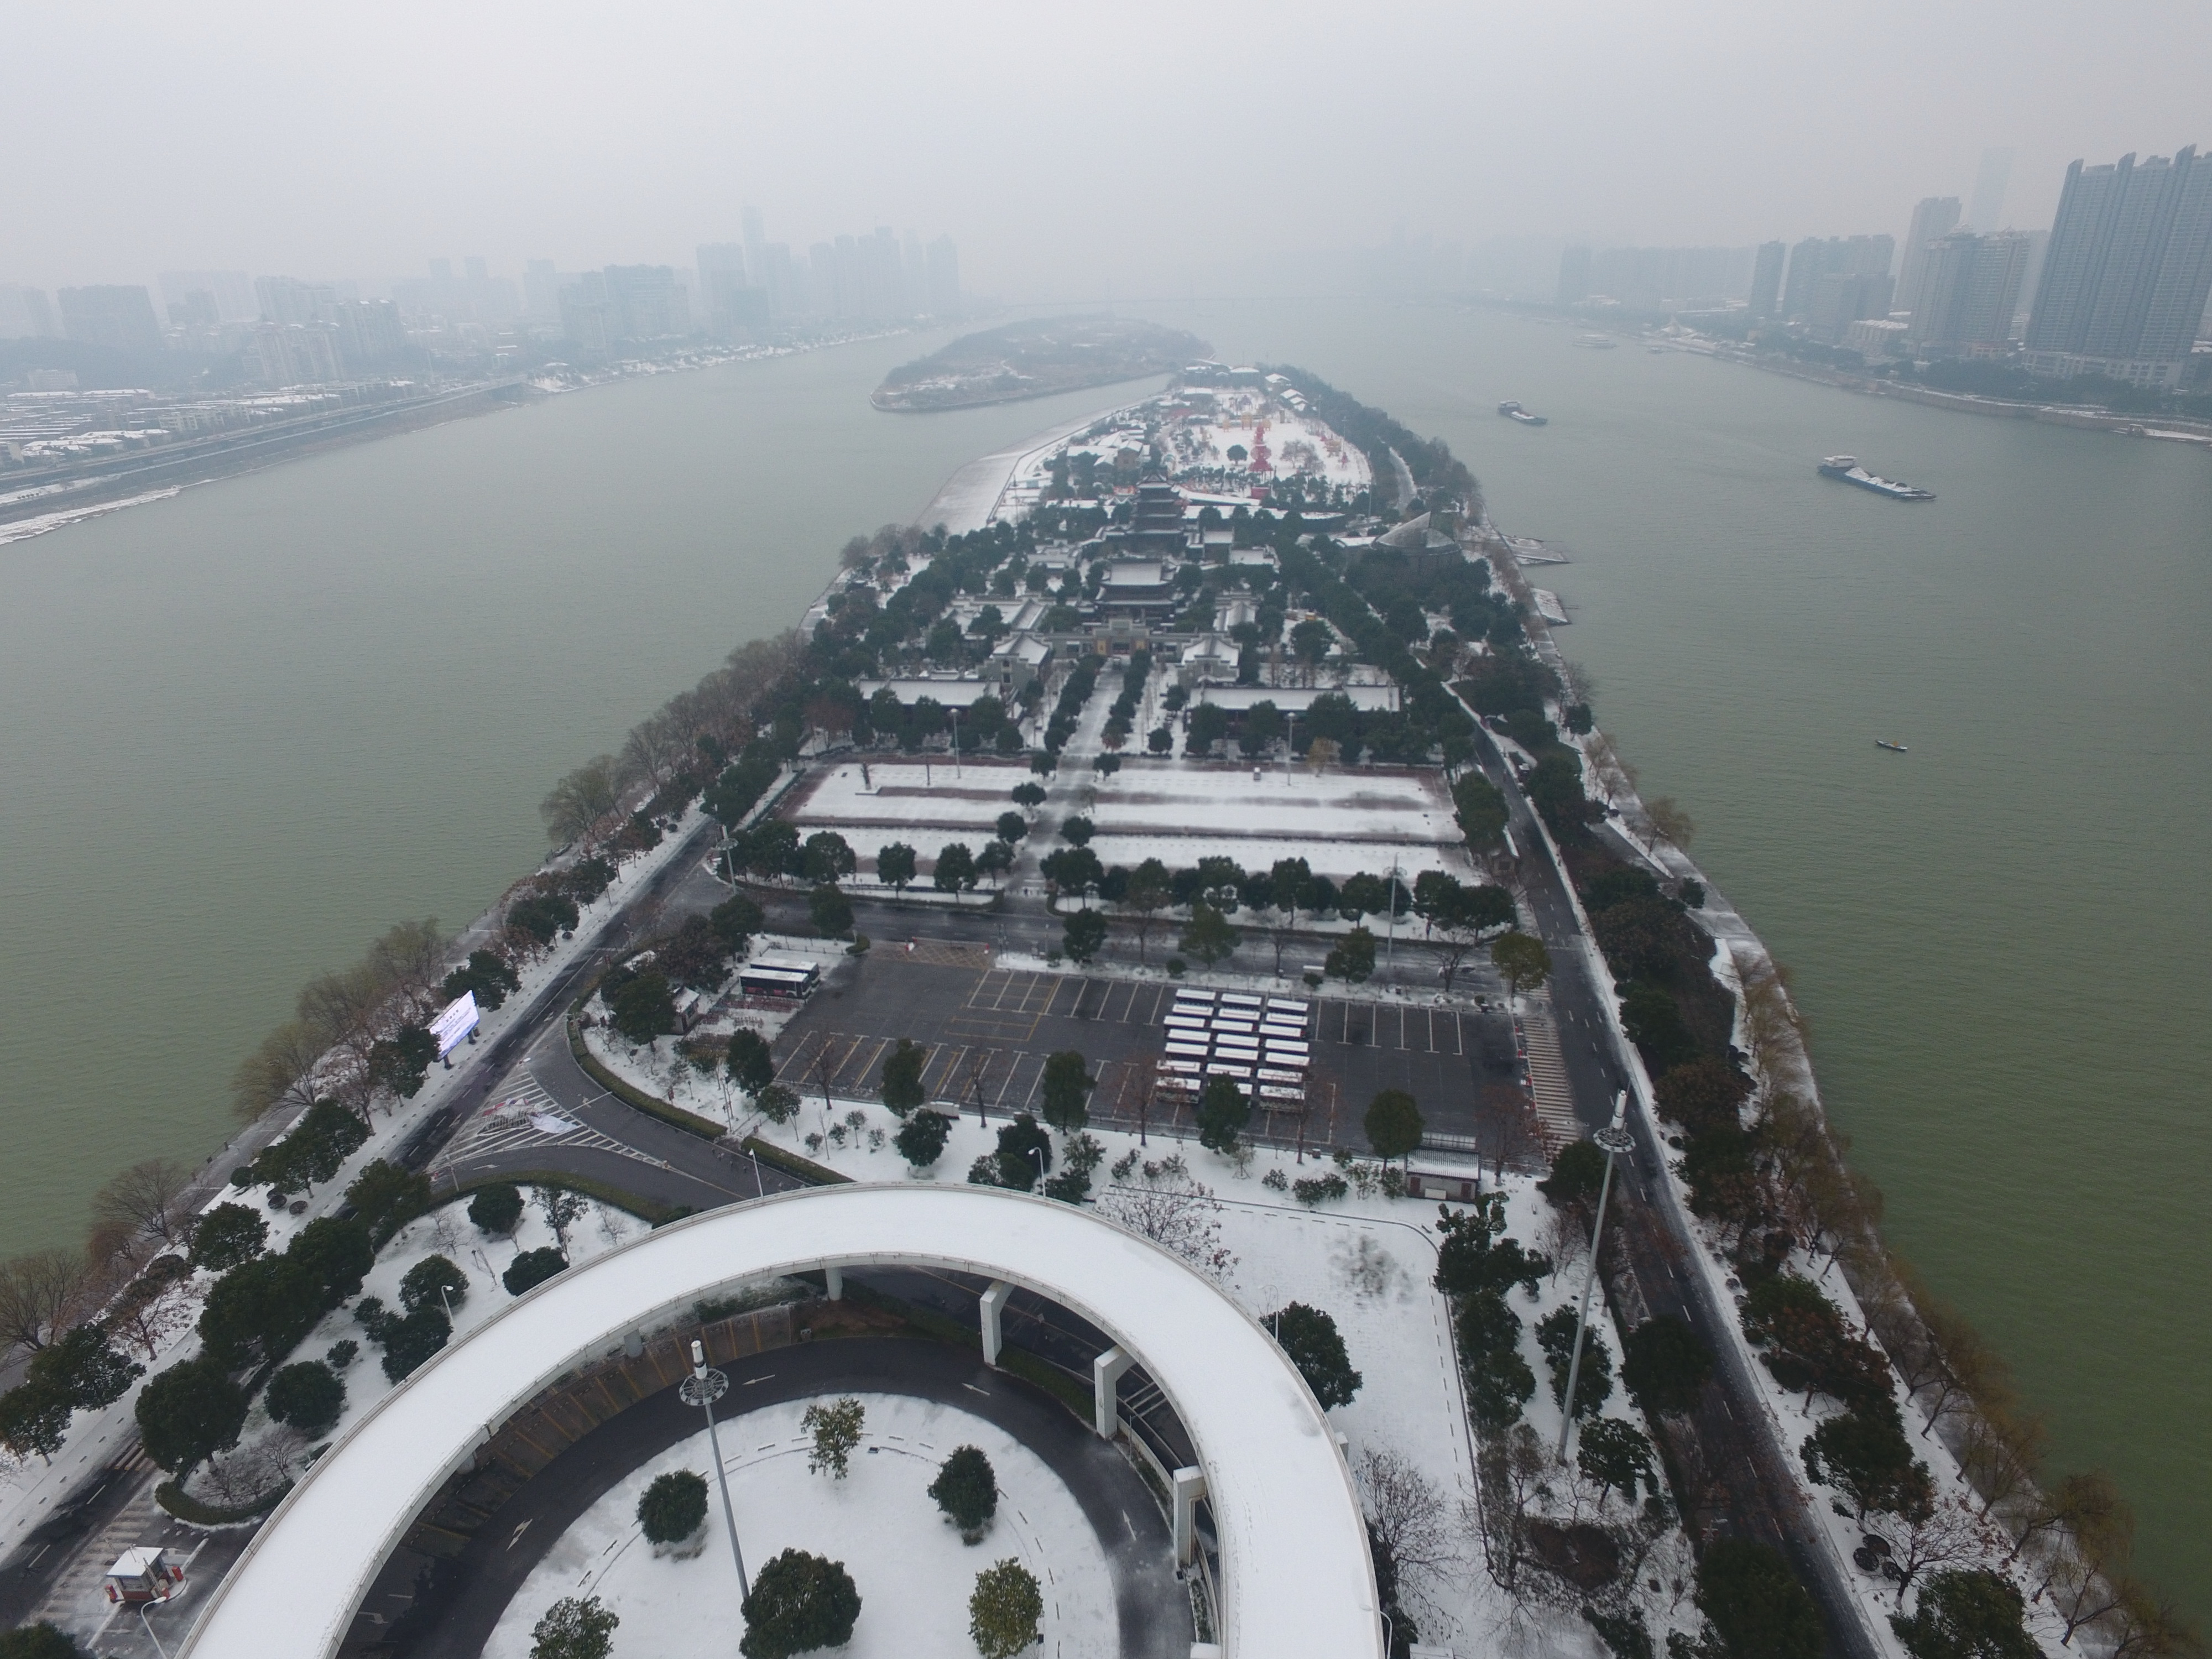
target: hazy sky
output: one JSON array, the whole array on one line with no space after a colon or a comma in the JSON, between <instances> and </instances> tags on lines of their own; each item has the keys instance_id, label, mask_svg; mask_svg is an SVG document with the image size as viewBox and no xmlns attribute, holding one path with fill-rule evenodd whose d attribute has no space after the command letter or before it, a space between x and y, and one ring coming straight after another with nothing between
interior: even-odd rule
<instances>
[{"instance_id":1,"label":"hazy sky","mask_svg":"<svg viewBox=\"0 0 2212 1659\"><path fill-rule=\"evenodd\" d=\"M0 282L148 281L161 268L215 267L377 281L476 253L507 273L534 255L572 270L614 261L688 262L697 241L736 238L741 204L762 207L771 238L797 244L884 222L957 240L968 288L1019 298L1141 292L1235 258L1386 241L1397 224L1443 239L1572 236L1650 244L1744 243L1774 236L1901 230L1919 196L1969 193L1985 146L2016 149L2007 218L2046 226L2067 161L2212 144L2212 0L1864 0L1850 6L1530 0L1470 3L823 4L433 4L72 3L15 0L0 32Z\"/></svg>"}]
</instances>

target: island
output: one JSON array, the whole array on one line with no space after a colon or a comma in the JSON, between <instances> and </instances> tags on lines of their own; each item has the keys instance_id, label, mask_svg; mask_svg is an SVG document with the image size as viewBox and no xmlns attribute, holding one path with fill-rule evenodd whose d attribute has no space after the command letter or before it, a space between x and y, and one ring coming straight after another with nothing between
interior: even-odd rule
<instances>
[{"instance_id":1,"label":"island","mask_svg":"<svg viewBox=\"0 0 2212 1659\"><path fill-rule=\"evenodd\" d=\"M894 368L870 397L875 408L893 412L929 412L981 406L1116 383L1171 371L1207 356L1210 347L1195 335L1134 319L1099 314L1026 320L961 337L933 354Z\"/></svg>"},{"instance_id":2,"label":"island","mask_svg":"<svg viewBox=\"0 0 2212 1659\"><path fill-rule=\"evenodd\" d=\"M1768 1659L2053 1652L2186 1654L2192 1639L2127 1570L2125 1510L2100 1478L2051 1478L1985 1348L1885 1249L1876 1208L1828 1131L1795 1003L1757 934L1686 854L1687 817L1637 792L1521 567L1552 555L1496 527L1474 472L1449 449L1297 367L1196 362L1018 456L975 528L893 525L852 540L799 628L747 642L542 803L551 854L459 938L402 921L349 969L317 980L237 1076L243 1136L201 1170L145 1159L102 1191L94 1248L0 1261L0 1333L26 1357L0 1401L0 1520L54 1565L0 1586L50 1656L131 1626L178 1655L531 1654L723 1654L734 1604L753 1653L1098 1647L1151 1659L1311 1652L1373 1659L1519 1628L1549 1651Z\"/></svg>"}]
</instances>

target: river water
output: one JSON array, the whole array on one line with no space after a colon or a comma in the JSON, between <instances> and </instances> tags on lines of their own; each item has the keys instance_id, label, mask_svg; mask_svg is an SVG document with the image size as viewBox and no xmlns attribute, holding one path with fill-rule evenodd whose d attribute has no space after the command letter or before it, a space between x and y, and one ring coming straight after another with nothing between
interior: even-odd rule
<instances>
[{"instance_id":1,"label":"river water","mask_svg":"<svg viewBox=\"0 0 2212 1659\"><path fill-rule=\"evenodd\" d=\"M2051 1424L2057 1464L2111 1468L2138 1509L2141 1565L2200 1616L2212 1612L2212 1430L2201 1405L2212 1352L2203 1043L2212 994L2194 953L2212 904L2186 865L2212 793L2212 459L2185 447L1887 404L1678 354L1575 349L1570 329L1501 313L1245 302L1152 307L1235 359L1299 362L1466 456L1505 528L1557 539L1576 556L1550 579L1576 617L1560 644L1596 675L1598 714L1652 795L1674 795L1701 824L1692 851L1796 974L1831 1115L1887 1200L1890 1237L1987 1334ZM846 535L914 512L962 460L1079 413L1103 393L928 418L876 415L864 398L884 368L933 343L912 337L610 386L301 461L9 547L0 637L0 1129L14 1164L0 1251L75 1235L88 1194L116 1164L154 1149L204 1156L224 1132L224 1078L310 972L341 963L400 915L471 917L541 850L534 805L551 781L746 637L787 624L823 582ZM1816 477L1814 460L1840 450L1940 492L1934 505L1901 506ZM1541 430L1498 419L1505 397L1550 416Z\"/></svg>"}]
</instances>

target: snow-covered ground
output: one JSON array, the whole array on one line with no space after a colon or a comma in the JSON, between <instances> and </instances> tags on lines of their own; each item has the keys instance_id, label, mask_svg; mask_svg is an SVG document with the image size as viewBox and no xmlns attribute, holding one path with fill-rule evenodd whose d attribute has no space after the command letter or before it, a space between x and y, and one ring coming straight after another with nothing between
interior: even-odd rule
<instances>
[{"instance_id":1,"label":"snow-covered ground","mask_svg":"<svg viewBox=\"0 0 2212 1659\"><path fill-rule=\"evenodd\" d=\"M1193 866L1204 855L1229 855L1247 869L1265 869L1279 859L1304 856L1315 872L1337 879L1358 872L1387 875L1395 857L1407 885L1423 870L1440 870L1472 881L1476 873L1439 775L1428 771L1315 771L1277 765L1252 768L1182 760L1133 766L1097 780L1091 816L1097 832L1091 846L1104 864L1133 866L1146 857L1158 857L1171 869Z\"/></svg>"},{"instance_id":2,"label":"snow-covered ground","mask_svg":"<svg viewBox=\"0 0 2212 1659\"><path fill-rule=\"evenodd\" d=\"M1422 1472L1452 1517L1455 1555L1441 1573L1412 1576L1407 1586L1425 1638L1462 1651L1601 1659L1604 1650L1573 1608L1514 1601L1491 1580L1468 1505L1476 1499L1475 1447L1464 1411L1448 1305L1431 1283L1437 1255L1437 1203L1355 1194L1310 1209L1267 1183L1275 1171L1287 1182L1334 1169L1326 1159L1263 1151L1243 1164L1170 1136L1139 1137L1093 1128L1107 1152L1093 1186L1111 1208L1112 1165L1131 1152L1153 1162L1179 1153L1219 1205L1212 1218L1234 1259L1219 1278L1225 1291L1257 1317L1297 1300L1330 1313L1364 1381L1352 1403L1330 1412L1356 1475L1370 1451L1396 1455ZM973 1161L994 1149L1003 1114L982 1126L971 1110L956 1122L940 1159L927 1171L911 1170L887 1139L898 1121L876 1104L837 1100L826 1109L818 1095L805 1100L793 1122L758 1132L854 1179L963 1182ZM1560 1420L1534 1324L1580 1293L1579 1261L1540 1283L1537 1298L1513 1291L1510 1303L1524 1324L1522 1354L1540 1382L1526 1419L1547 1448L1556 1440ZM1654 1551L1633 1599L1659 1642L1668 1627L1697 1628L1686 1588L1692 1575L1686 1542L1676 1528ZM1533 1249L1545 1250L1549 1208L1528 1177L1507 1177L1509 1232ZM1616 1494L1601 1510L1596 1492L1562 1471L1544 1511L1563 1520L1624 1521L1630 1510ZM1622 1346L1599 1298L1592 1325L1618 1363ZM1646 1426L1617 1382L1604 1413ZM1417 1156L1417 1165L1443 1170L1457 1160Z\"/></svg>"},{"instance_id":3,"label":"snow-covered ground","mask_svg":"<svg viewBox=\"0 0 2212 1659\"><path fill-rule=\"evenodd\" d=\"M1365 455L1314 416L1294 412L1279 401L1249 392L1218 394L1216 420L1207 422L1191 421L1169 429L1168 438L1175 469L1214 469L1249 465L1231 460L1226 453L1231 445L1254 450L1255 422L1265 422L1264 441L1272 469L1278 474L1312 476L1355 492L1369 486L1371 471Z\"/></svg>"},{"instance_id":4,"label":"snow-covered ground","mask_svg":"<svg viewBox=\"0 0 2212 1659\"><path fill-rule=\"evenodd\" d=\"M862 1601L847 1659L904 1659L909 1655L971 1653L967 1607L977 1572L1011 1556L1038 1577L1044 1603L1042 1652L1057 1659L1106 1659L1116 1650L1113 1583L1104 1553L1073 1496L1040 1458L994 1425L952 1407L902 1395L862 1395L866 1425L845 1480L808 1472L802 1401L773 1406L725 1420L719 1430L738 1534L749 1575L784 1548L797 1548L844 1563ZM597 1595L620 1617L614 1650L674 1659L735 1651L737 1592L718 1497L710 1495L706 1548L694 1559L655 1556L635 1516L644 1488L660 1474L684 1469L713 1474L704 1431L625 1476L572 1525L526 1580L483 1650L487 1659L527 1659L534 1623L560 1597ZM978 1446L991 1461L1001 1495L996 1520L981 1543L966 1547L927 1493L944 1458L961 1444Z\"/></svg>"},{"instance_id":5,"label":"snow-covered ground","mask_svg":"<svg viewBox=\"0 0 2212 1659\"><path fill-rule=\"evenodd\" d=\"M879 842L903 841L930 859L945 840L965 839L973 851L995 833L994 826L1000 813L1014 809L1011 790L1031 777L1027 763L963 758L957 774L949 757L930 761L892 757L865 762L855 760L817 770L795 791L785 816L806 833L828 827L842 833L871 872Z\"/></svg>"}]
</instances>

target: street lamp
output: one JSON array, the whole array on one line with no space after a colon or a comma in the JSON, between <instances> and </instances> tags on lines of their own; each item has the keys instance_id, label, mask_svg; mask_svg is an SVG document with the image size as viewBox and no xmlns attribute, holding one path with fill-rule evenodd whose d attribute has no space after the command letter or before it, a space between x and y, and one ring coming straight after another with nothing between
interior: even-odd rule
<instances>
[{"instance_id":1,"label":"street lamp","mask_svg":"<svg viewBox=\"0 0 2212 1659\"><path fill-rule=\"evenodd\" d=\"M1036 1161L1040 1186L1043 1183L1046 1173L1045 1155L1042 1148L1032 1146L1029 1150L1030 1156Z\"/></svg>"},{"instance_id":2,"label":"street lamp","mask_svg":"<svg viewBox=\"0 0 2212 1659\"><path fill-rule=\"evenodd\" d=\"M1588 1316L1615 1158L1632 1149L1634 1142L1624 1126L1626 1097L1625 1091L1617 1093L1613 1122L1593 1136L1595 1144L1606 1152L1607 1161L1580 1305L1564 1405L1563 1422L1557 1449L1557 1455L1564 1462L1574 1420L1574 1404Z\"/></svg>"},{"instance_id":3,"label":"street lamp","mask_svg":"<svg viewBox=\"0 0 2212 1659\"><path fill-rule=\"evenodd\" d=\"M713 1403L726 1393L729 1384L725 1372L705 1366L702 1342L695 1339L690 1344L693 1373L679 1384L679 1396L684 1404L700 1406L705 1414L710 1444L733 1561L740 1583L741 1597L749 1599L750 1592L724 1468L712 1412Z\"/></svg>"}]
</instances>

